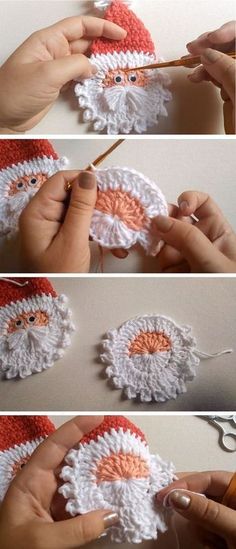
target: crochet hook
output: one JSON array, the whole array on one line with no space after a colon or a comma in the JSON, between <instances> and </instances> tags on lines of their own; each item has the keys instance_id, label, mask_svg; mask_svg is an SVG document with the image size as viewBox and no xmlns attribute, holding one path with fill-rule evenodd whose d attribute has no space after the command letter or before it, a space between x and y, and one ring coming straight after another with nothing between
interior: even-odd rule
<instances>
[{"instance_id":1,"label":"crochet hook","mask_svg":"<svg viewBox=\"0 0 236 549\"><path fill-rule=\"evenodd\" d=\"M183 66L188 67L190 68L195 66L196 65L201 64L201 56L191 56L193 57L188 57L180 59L165 62L153 64L146 65L144 66L124 69L125 72L131 72L135 70L156 69L168 67L172 67ZM235 51L233 52L227 53L227 55L233 58L236 58L236 53Z\"/></svg>"},{"instance_id":2,"label":"crochet hook","mask_svg":"<svg viewBox=\"0 0 236 549\"><path fill-rule=\"evenodd\" d=\"M108 156L118 147L126 140L124 139L119 139L103 153L100 155L91 163L85 169L85 171L91 170L91 166L95 167L102 163L103 160ZM73 182L67 182L66 185L66 191L70 191L72 187Z\"/></svg>"}]
</instances>

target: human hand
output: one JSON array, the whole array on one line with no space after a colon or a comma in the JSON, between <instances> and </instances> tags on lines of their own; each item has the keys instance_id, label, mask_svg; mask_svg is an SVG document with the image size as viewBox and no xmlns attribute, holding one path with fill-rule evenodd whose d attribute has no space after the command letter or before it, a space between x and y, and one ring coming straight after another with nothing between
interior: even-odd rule
<instances>
[{"instance_id":1,"label":"human hand","mask_svg":"<svg viewBox=\"0 0 236 549\"><path fill-rule=\"evenodd\" d=\"M39 446L23 469L17 474L6 495L0 509L0 543L1 549L54 549L75 549L97 538L109 527L118 522L118 517L115 513L108 510L97 510L78 517L66 520L55 522L51 512L51 503L57 490L57 471L68 451L77 444L82 437L100 424L103 417L82 416L73 419L65 424L56 431L44 442Z\"/></svg>"},{"instance_id":2,"label":"human hand","mask_svg":"<svg viewBox=\"0 0 236 549\"><path fill-rule=\"evenodd\" d=\"M230 501L230 508L220 503L227 489L232 477L232 473L215 471L213 472L205 472L192 474L174 482L157 494L157 500L160 505L166 497L170 507L187 519L197 527L197 531L205 549L221 549L226 548L231 549L235 549L236 545L236 531L235 527L236 521L236 496L232 497ZM205 498L198 495L198 493L206 496ZM181 491L186 489L186 493ZM189 492L198 492L196 494Z\"/></svg>"},{"instance_id":3,"label":"human hand","mask_svg":"<svg viewBox=\"0 0 236 549\"><path fill-rule=\"evenodd\" d=\"M89 232L92 214L96 201L97 192L95 175L91 172L62 171L51 177L41 188L22 212L19 222L19 229L20 251L23 272L74 272L83 273L89 271L90 261ZM72 182L72 190L70 196L66 188L67 182Z\"/></svg>"},{"instance_id":4,"label":"human hand","mask_svg":"<svg viewBox=\"0 0 236 549\"><path fill-rule=\"evenodd\" d=\"M86 56L91 40L98 36L116 40L124 39L127 32L115 24L106 20L93 17L81 16L83 17L71 17L63 20L49 27L33 33L7 60L0 69L0 133L9 133L24 132L31 129L42 119L52 106L58 97L63 86L75 78L90 78L96 71L96 67L92 66Z\"/></svg>"},{"instance_id":5,"label":"human hand","mask_svg":"<svg viewBox=\"0 0 236 549\"><path fill-rule=\"evenodd\" d=\"M188 76L192 83L199 83L205 80L210 81L215 85L221 89L221 96L224 102L223 106L225 129L226 134L235 134L235 83L236 61L225 54L229 52L235 51L236 37L236 22L232 21L225 24L221 27L213 32L205 33L195 40L186 45L190 55L201 55L201 59L202 65L199 66Z\"/></svg>"},{"instance_id":6,"label":"human hand","mask_svg":"<svg viewBox=\"0 0 236 549\"><path fill-rule=\"evenodd\" d=\"M157 263L162 272L236 272L236 235L218 207L211 198L205 193L194 191L186 191L179 196L178 201L179 207L173 206L170 207L170 217L159 216L153 220L153 231L156 236L166 243L157 257ZM197 221L192 221L191 216L194 215Z\"/></svg>"}]
</instances>

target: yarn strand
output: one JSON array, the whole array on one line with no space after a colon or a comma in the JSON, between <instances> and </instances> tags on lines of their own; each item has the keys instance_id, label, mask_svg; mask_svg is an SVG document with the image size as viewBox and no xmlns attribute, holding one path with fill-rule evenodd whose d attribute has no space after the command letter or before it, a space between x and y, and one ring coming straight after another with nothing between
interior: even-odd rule
<instances>
[{"instance_id":1,"label":"yarn strand","mask_svg":"<svg viewBox=\"0 0 236 549\"><path fill-rule=\"evenodd\" d=\"M197 349L196 348L196 353L199 358L216 358L222 356L226 354L230 354L234 352L234 350L232 349L226 349L216 353L210 354L211 353L206 353Z\"/></svg>"},{"instance_id":2,"label":"yarn strand","mask_svg":"<svg viewBox=\"0 0 236 549\"><path fill-rule=\"evenodd\" d=\"M21 283L9 278L5 277L0 277L0 280L2 280L10 283L17 286L22 287L23 287L29 284L29 281L25 281L24 283Z\"/></svg>"}]
</instances>

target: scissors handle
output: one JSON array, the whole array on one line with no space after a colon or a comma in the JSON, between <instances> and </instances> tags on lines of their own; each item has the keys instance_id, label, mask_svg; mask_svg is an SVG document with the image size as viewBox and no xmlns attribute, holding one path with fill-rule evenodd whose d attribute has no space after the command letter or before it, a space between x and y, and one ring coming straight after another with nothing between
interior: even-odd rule
<instances>
[{"instance_id":1,"label":"scissors handle","mask_svg":"<svg viewBox=\"0 0 236 549\"><path fill-rule=\"evenodd\" d=\"M236 452L236 432L234 431L226 431L226 429L216 420L214 419L210 421L218 428L220 433L219 436L219 440L220 444L226 451L231 452ZM233 439L234 443L233 448L232 445L232 441ZM229 444L229 439L232 439L230 443Z\"/></svg>"}]
</instances>

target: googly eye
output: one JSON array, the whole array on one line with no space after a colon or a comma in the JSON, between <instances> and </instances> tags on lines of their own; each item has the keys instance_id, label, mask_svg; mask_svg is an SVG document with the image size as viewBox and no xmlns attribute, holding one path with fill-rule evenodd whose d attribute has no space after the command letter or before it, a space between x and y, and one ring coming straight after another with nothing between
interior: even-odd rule
<instances>
[{"instance_id":1,"label":"googly eye","mask_svg":"<svg viewBox=\"0 0 236 549\"><path fill-rule=\"evenodd\" d=\"M34 177L30 179L29 183L30 185L35 186L38 182L37 178Z\"/></svg>"},{"instance_id":2,"label":"googly eye","mask_svg":"<svg viewBox=\"0 0 236 549\"><path fill-rule=\"evenodd\" d=\"M137 75L134 73L133 73L128 76L128 80L132 83L135 83L137 80Z\"/></svg>"},{"instance_id":3,"label":"googly eye","mask_svg":"<svg viewBox=\"0 0 236 549\"><path fill-rule=\"evenodd\" d=\"M23 327L23 321L19 319L18 318L15 322L15 326L16 328L20 328Z\"/></svg>"},{"instance_id":4,"label":"googly eye","mask_svg":"<svg viewBox=\"0 0 236 549\"><path fill-rule=\"evenodd\" d=\"M17 188L18 190L22 190L24 187L24 183L21 181L20 180L17 184Z\"/></svg>"},{"instance_id":5,"label":"googly eye","mask_svg":"<svg viewBox=\"0 0 236 549\"><path fill-rule=\"evenodd\" d=\"M122 75L118 74L116 76L115 74L114 81L116 84L121 84L123 82L123 78Z\"/></svg>"},{"instance_id":6,"label":"googly eye","mask_svg":"<svg viewBox=\"0 0 236 549\"><path fill-rule=\"evenodd\" d=\"M28 318L29 325L30 324L34 324L36 319L37 318L33 315L30 315Z\"/></svg>"}]
</instances>

